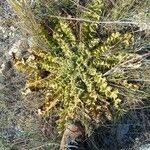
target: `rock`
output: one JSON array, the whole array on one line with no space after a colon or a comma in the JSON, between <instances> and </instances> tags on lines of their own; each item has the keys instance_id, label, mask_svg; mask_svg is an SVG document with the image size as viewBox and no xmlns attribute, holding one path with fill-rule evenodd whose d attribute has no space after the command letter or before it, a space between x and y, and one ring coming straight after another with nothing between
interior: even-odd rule
<instances>
[{"instance_id":1,"label":"rock","mask_svg":"<svg viewBox=\"0 0 150 150\"><path fill-rule=\"evenodd\" d=\"M13 66L11 61L9 59L8 61L4 61L4 62L1 66L1 72L4 74L9 71L12 67Z\"/></svg>"},{"instance_id":2,"label":"rock","mask_svg":"<svg viewBox=\"0 0 150 150\"><path fill-rule=\"evenodd\" d=\"M22 39L18 41L12 46L13 47L9 50L8 54L9 56L7 57L12 57L12 55L14 52L16 56L18 56L16 57L20 59L24 58L28 58L29 55L28 54L29 45L27 39Z\"/></svg>"},{"instance_id":3,"label":"rock","mask_svg":"<svg viewBox=\"0 0 150 150\"><path fill-rule=\"evenodd\" d=\"M150 144L144 144L146 145L142 145L139 150L150 150Z\"/></svg>"},{"instance_id":4,"label":"rock","mask_svg":"<svg viewBox=\"0 0 150 150\"><path fill-rule=\"evenodd\" d=\"M7 52L5 52L5 59L4 59L2 64L1 67L1 72L5 75L9 70L10 72L12 68L13 71L12 55L13 53L15 54L17 58L21 59L25 59L24 60L28 58L29 58L29 54L28 50L29 48L28 41L25 39L21 39L14 43L10 50Z\"/></svg>"}]
</instances>

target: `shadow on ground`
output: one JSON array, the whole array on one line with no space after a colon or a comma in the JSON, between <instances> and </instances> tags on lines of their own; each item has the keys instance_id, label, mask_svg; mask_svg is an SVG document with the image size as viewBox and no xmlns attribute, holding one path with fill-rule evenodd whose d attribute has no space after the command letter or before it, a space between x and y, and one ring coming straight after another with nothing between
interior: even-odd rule
<instances>
[{"instance_id":1,"label":"shadow on ground","mask_svg":"<svg viewBox=\"0 0 150 150\"><path fill-rule=\"evenodd\" d=\"M133 110L130 110L121 117L115 122L112 124L107 123L102 126L101 126L94 130L93 134L88 138L88 149L91 150L140 150L140 146L145 144L150 143L150 110L148 106L150 106L150 101L149 104L145 100L145 105L144 103L143 107L137 108Z\"/></svg>"}]
</instances>

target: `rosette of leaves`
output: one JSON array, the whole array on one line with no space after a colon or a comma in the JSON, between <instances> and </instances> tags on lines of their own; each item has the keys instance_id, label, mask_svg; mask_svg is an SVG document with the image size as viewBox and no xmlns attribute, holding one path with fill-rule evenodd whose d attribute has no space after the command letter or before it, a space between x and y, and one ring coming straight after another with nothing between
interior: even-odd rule
<instances>
[{"instance_id":1,"label":"rosette of leaves","mask_svg":"<svg viewBox=\"0 0 150 150\"><path fill-rule=\"evenodd\" d=\"M28 81L26 86L31 90L36 90L43 89L45 93L45 101L42 110L42 114L45 116L49 115L51 111L55 112L59 117L58 121L61 132L65 124L68 120L72 120L79 119L85 124L86 120L91 121L99 122L101 118L101 112L108 110L106 108L112 107L118 109L122 98L120 95L119 89L117 86L113 86L107 77L110 70L114 68L118 65L132 58L137 57L137 55L128 53L125 50L135 41L131 33L126 33L122 34L118 32L112 33L110 37L103 41L96 36L96 31L98 24L84 22L80 24L81 28L80 32L81 34L81 38L79 42L75 35L69 23L65 20L55 19L55 26L53 30L53 34L48 38L50 47L48 52L36 46L30 49L30 57L26 60L21 60L15 57L14 60L16 67L20 70L26 73L29 77ZM93 19L94 22L100 20L101 10L103 6L101 0L95 0L86 7L95 13L84 12L83 16L88 19ZM128 83L127 79L125 79L124 84L121 84L121 80L124 76L124 71L119 70L119 82L113 81L113 85L114 84L122 86L127 89L132 86L135 90L138 88L131 83Z\"/></svg>"}]
</instances>

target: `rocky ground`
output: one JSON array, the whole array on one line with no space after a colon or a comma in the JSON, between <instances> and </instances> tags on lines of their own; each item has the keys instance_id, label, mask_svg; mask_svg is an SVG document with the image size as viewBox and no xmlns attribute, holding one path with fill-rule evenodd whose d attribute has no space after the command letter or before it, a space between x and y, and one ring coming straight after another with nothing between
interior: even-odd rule
<instances>
[{"instance_id":1,"label":"rocky ground","mask_svg":"<svg viewBox=\"0 0 150 150\"><path fill-rule=\"evenodd\" d=\"M22 88L24 87L25 83L27 77L24 75L16 71L11 62L11 58L10 51L11 51L19 47L25 48L27 45L27 40L21 33L16 25L14 25L14 18L16 17L5 0L1 0L0 3L0 64L1 68L0 79L0 150L44 150L54 149L58 149L59 145L60 144L55 141L59 141L51 120L45 120L37 115L37 110L42 102L42 91L38 93L34 93L26 97L22 95ZM120 117L117 122L111 123L107 123L100 127L94 130L88 139L89 149L100 150L98 149L107 150L146 150L150 149L150 145L147 144L150 143L150 111L149 107L150 103L149 101L145 101L142 108L132 109Z\"/></svg>"},{"instance_id":2,"label":"rocky ground","mask_svg":"<svg viewBox=\"0 0 150 150\"><path fill-rule=\"evenodd\" d=\"M11 51L22 50L17 54L21 55L25 54L23 50L28 47L27 40L21 33L18 27L14 22L16 16L10 8L8 4L5 0L1 0L0 3L0 67L1 65L0 72L1 70L0 77L0 150L25 150L34 148L41 149L46 149L46 147L51 147L49 143L51 138L55 139L53 134L52 127L48 120L44 120L37 115L37 110L39 106L42 99L40 99L42 94L40 93L35 93L31 96L26 97L22 95L23 91L21 90L25 84L26 76L16 71L12 63ZM58 147L57 143L55 143L55 147L59 148ZM36 97L36 99L33 98Z\"/></svg>"}]
</instances>

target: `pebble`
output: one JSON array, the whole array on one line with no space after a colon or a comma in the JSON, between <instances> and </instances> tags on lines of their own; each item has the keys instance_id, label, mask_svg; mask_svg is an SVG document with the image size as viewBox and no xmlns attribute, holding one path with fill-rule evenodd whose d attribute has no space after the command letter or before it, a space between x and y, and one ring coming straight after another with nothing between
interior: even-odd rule
<instances>
[{"instance_id":1,"label":"pebble","mask_svg":"<svg viewBox=\"0 0 150 150\"><path fill-rule=\"evenodd\" d=\"M146 145L142 145L139 150L150 150L150 144L144 144Z\"/></svg>"}]
</instances>

